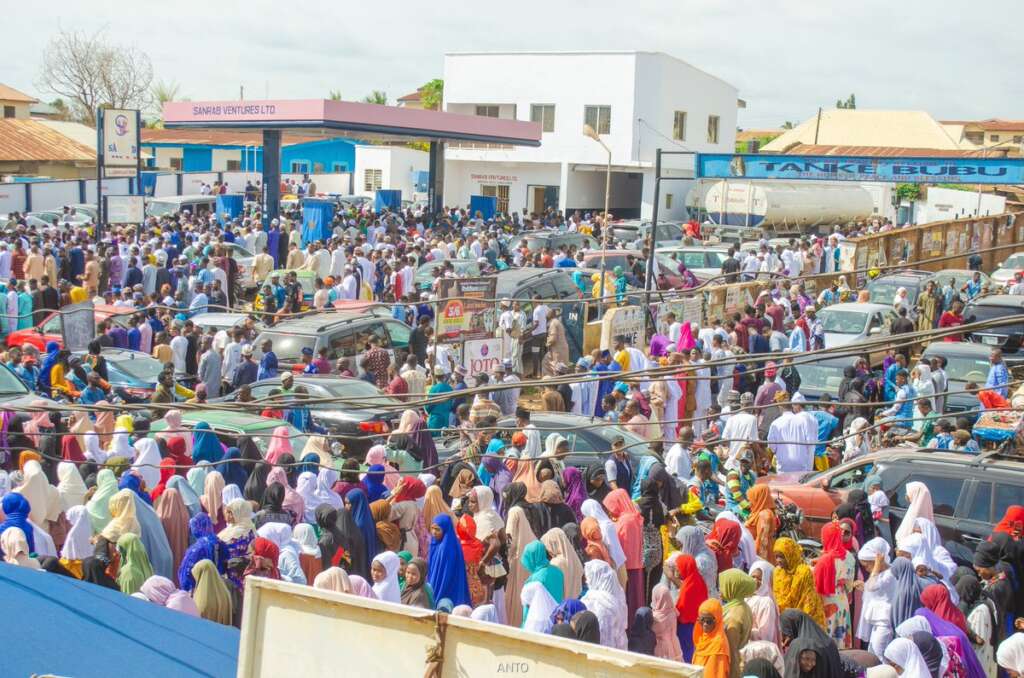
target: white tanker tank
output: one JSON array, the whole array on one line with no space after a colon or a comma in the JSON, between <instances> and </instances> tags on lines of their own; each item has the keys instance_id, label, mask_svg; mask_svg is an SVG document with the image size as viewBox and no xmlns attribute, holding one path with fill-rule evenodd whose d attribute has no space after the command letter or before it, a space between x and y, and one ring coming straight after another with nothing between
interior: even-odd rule
<instances>
[{"instance_id":1,"label":"white tanker tank","mask_svg":"<svg viewBox=\"0 0 1024 678\"><path fill-rule=\"evenodd\" d=\"M873 215L875 206L872 195L866 188L854 183L817 183L740 180L701 181L692 190L686 204L700 206L712 223L736 226L769 227L775 230L799 230L820 225L837 224L866 219Z\"/></svg>"}]
</instances>

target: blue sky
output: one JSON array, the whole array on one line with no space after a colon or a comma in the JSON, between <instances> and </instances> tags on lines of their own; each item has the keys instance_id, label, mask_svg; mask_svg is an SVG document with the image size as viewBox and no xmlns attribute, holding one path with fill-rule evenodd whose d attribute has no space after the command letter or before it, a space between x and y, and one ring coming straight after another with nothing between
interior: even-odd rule
<instances>
[{"instance_id":1,"label":"blue sky","mask_svg":"<svg viewBox=\"0 0 1024 678\"><path fill-rule=\"evenodd\" d=\"M740 112L741 128L770 127L810 117L818 106L833 106L836 99L856 92L859 108L923 109L940 119L1001 118L1024 119L1024 80L1017 72L1022 56L1018 30L1024 21L1024 3L1005 0L964 5L950 0L775 1L729 0L520 0L510 3L476 3L445 0L365 3L310 0L303 2L217 0L131 3L106 1L48 0L45 13L55 21L48 24L39 11L12 12L4 16L7 54L0 81L32 94L48 97L37 85L43 47L59 26L93 31L103 28L112 42L135 44L151 56L156 77L180 83L182 95L195 99L234 99L243 85L247 98L316 98L338 88L346 99L359 99L374 89L386 90L391 101L441 73L445 51L540 49L640 49L670 53L737 86L749 106Z\"/></svg>"}]
</instances>

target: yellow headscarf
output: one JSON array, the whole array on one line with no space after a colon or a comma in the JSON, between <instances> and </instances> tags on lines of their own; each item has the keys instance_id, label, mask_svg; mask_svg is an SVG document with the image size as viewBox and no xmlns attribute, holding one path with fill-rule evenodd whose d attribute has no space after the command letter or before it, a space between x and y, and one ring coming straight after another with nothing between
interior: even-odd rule
<instances>
[{"instance_id":1,"label":"yellow headscarf","mask_svg":"<svg viewBox=\"0 0 1024 678\"><path fill-rule=\"evenodd\" d=\"M793 540L783 536L775 541L774 553L783 557L785 565L776 567L773 576L773 592L780 611L790 608L802 610L824 629L826 627L823 602L815 588L812 569L804 562L801 547Z\"/></svg>"},{"instance_id":2,"label":"yellow headscarf","mask_svg":"<svg viewBox=\"0 0 1024 678\"><path fill-rule=\"evenodd\" d=\"M205 619L226 625L232 625L232 600L229 592L212 561L205 559L200 561L191 569L195 582L195 588L193 592L193 598L201 617Z\"/></svg>"},{"instance_id":3,"label":"yellow headscarf","mask_svg":"<svg viewBox=\"0 0 1024 678\"><path fill-rule=\"evenodd\" d=\"M136 516L134 493L130 488L119 491L109 499L108 506L112 518L101 532L102 536L111 542L117 542L123 534L131 533L141 537L141 528Z\"/></svg>"}]
</instances>

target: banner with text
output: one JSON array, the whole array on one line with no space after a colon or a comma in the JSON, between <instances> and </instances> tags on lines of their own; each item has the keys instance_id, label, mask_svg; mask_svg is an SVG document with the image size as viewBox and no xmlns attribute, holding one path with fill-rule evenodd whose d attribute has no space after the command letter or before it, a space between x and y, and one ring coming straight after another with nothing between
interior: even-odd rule
<instances>
[{"instance_id":1,"label":"banner with text","mask_svg":"<svg viewBox=\"0 0 1024 678\"><path fill-rule=\"evenodd\" d=\"M439 290L439 298L447 301L441 308L441 312L438 318L438 334L444 338L480 338L492 336L496 326L495 305L492 300L496 295L496 278L492 276L475 278L441 278Z\"/></svg>"},{"instance_id":2,"label":"banner with text","mask_svg":"<svg viewBox=\"0 0 1024 678\"><path fill-rule=\"evenodd\" d=\"M698 178L797 180L862 181L904 183L1017 184L1024 183L1024 159L1008 158L823 156L734 154L697 154L696 173Z\"/></svg>"}]
</instances>

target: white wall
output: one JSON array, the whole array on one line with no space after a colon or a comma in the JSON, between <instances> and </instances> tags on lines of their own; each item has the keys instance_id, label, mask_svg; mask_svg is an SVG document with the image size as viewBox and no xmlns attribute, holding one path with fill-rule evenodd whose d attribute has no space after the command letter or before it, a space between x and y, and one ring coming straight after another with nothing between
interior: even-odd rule
<instances>
[{"instance_id":1,"label":"white wall","mask_svg":"<svg viewBox=\"0 0 1024 678\"><path fill-rule=\"evenodd\" d=\"M381 169L381 189L402 190L402 200L414 200L414 184L412 176L413 171L427 171L429 166L429 155L425 152L402 147L356 145L355 150L355 173L352 181L354 194L359 195L374 196L374 191L365 191L365 169ZM322 190L318 183L318 192Z\"/></svg>"},{"instance_id":2,"label":"white wall","mask_svg":"<svg viewBox=\"0 0 1024 678\"><path fill-rule=\"evenodd\" d=\"M916 200L914 219L917 224L960 218L979 216L979 196L977 192L946 188L928 187L924 200ZM1005 197L987 193L980 193L980 217L1005 212Z\"/></svg>"},{"instance_id":3,"label":"white wall","mask_svg":"<svg viewBox=\"0 0 1024 678\"><path fill-rule=\"evenodd\" d=\"M182 147L163 147L159 146L154 148L155 152L155 163L157 168L163 169L167 169L171 167L171 158L183 159L183 151Z\"/></svg>"},{"instance_id":4,"label":"white wall","mask_svg":"<svg viewBox=\"0 0 1024 678\"><path fill-rule=\"evenodd\" d=\"M32 210L37 211L49 209L56 209L64 206L81 202L79 183L75 181L53 181L51 182L33 182L31 189Z\"/></svg>"},{"instance_id":5,"label":"white wall","mask_svg":"<svg viewBox=\"0 0 1024 678\"><path fill-rule=\"evenodd\" d=\"M509 211L523 213L527 206L527 187L531 185L546 186L558 186L560 182L560 165L547 163L504 163L457 161L448 160L445 166L445 179L444 204L451 206L468 206L470 195L481 195L481 185L509 185Z\"/></svg>"},{"instance_id":6,"label":"white wall","mask_svg":"<svg viewBox=\"0 0 1024 678\"><path fill-rule=\"evenodd\" d=\"M227 164L228 160L233 160L241 162L242 157L242 153L241 149L217 149L212 149L211 164L211 169L215 171L223 171L227 170ZM242 185L244 186L244 181Z\"/></svg>"},{"instance_id":7,"label":"white wall","mask_svg":"<svg viewBox=\"0 0 1024 678\"><path fill-rule=\"evenodd\" d=\"M0 183L0 216L6 217L9 212L24 212L26 209L26 191L24 183L12 183Z\"/></svg>"}]
</instances>

